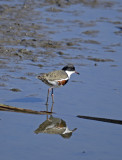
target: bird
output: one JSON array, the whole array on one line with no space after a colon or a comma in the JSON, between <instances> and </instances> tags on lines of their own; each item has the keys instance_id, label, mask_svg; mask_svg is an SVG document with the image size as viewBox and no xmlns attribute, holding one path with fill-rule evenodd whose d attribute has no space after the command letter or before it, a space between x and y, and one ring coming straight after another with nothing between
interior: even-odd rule
<instances>
[{"instance_id":1,"label":"bird","mask_svg":"<svg viewBox=\"0 0 122 160\"><path fill-rule=\"evenodd\" d=\"M66 123L63 119L59 118L56 117L56 118L51 115L49 115L51 116L44 121L44 122L40 124L38 128L34 131L36 134L42 133L55 134L59 135L63 138L70 138L72 136L73 132L77 130L77 128L75 128L72 130L69 129Z\"/></svg>"},{"instance_id":2,"label":"bird","mask_svg":"<svg viewBox=\"0 0 122 160\"><path fill-rule=\"evenodd\" d=\"M54 95L53 88L56 88L64 86L69 81L70 77L73 73L75 73L79 75L79 72L76 71L74 65L72 64L68 64L61 69L63 70L56 70L51 72L39 74L37 77L37 78L49 86L51 87L48 90L47 96L46 105L48 105L49 94L52 89L51 95L52 97L52 103L54 103Z\"/></svg>"}]
</instances>

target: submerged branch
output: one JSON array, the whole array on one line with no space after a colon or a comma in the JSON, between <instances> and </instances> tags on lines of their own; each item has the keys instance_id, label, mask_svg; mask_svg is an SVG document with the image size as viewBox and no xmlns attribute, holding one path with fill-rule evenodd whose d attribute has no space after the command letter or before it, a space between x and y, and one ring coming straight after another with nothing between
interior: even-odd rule
<instances>
[{"instance_id":1,"label":"submerged branch","mask_svg":"<svg viewBox=\"0 0 122 160\"><path fill-rule=\"evenodd\" d=\"M105 118L93 117L87 116L77 115L78 118L86 119L100 121L110 123L118 124L122 125L122 120L111 119Z\"/></svg>"},{"instance_id":2,"label":"submerged branch","mask_svg":"<svg viewBox=\"0 0 122 160\"><path fill-rule=\"evenodd\" d=\"M53 112L43 111L36 111L28 109L19 108L7 105L1 104L0 105L0 111L4 111L17 112L23 113L34 114L47 115L51 115L52 113Z\"/></svg>"},{"instance_id":3,"label":"submerged branch","mask_svg":"<svg viewBox=\"0 0 122 160\"><path fill-rule=\"evenodd\" d=\"M42 111L36 111L29 109L20 108L7 105L1 104L0 105L0 111L5 111L14 112L25 113L32 114L47 115L52 115L53 113L54 112ZM77 115L76 117L84 119L92 120L104 122L109 123L119 124L122 125L122 120L110 119L106 118L94 117L89 116Z\"/></svg>"}]
</instances>

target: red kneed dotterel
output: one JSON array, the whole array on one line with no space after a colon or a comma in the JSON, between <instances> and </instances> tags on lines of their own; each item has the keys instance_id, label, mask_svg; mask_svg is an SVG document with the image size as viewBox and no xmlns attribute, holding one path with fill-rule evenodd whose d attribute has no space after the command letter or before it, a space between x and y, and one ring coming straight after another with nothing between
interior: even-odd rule
<instances>
[{"instance_id":1,"label":"red kneed dotterel","mask_svg":"<svg viewBox=\"0 0 122 160\"><path fill-rule=\"evenodd\" d=\"M70 76L74 73L79 74L79 73L75 71L75 69L74 65L70 64L67 65L62 68L62 70L58 70L47 73L40 74L40 75L36 77L41 80L43 82L49 86L51 87L48 89L47 99L46 104L48 104L49 92L52 90L51 96L52 94L52 103L54 103L54 99L53 88L57 88L63 86L67 83L70 78Z\"/></svg>"}]
</instances>

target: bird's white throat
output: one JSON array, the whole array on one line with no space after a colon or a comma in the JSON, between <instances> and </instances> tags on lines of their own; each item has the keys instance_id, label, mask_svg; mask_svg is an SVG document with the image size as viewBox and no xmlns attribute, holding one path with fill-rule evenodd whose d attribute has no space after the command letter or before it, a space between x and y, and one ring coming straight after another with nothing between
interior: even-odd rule
<instances>
[{"instance_id":1,"label":"bird's white throat","mask_svg":"<svg viewBox=\"0 0 122 160\"><path fill-rule=\"evenodd\" d=\"M70 79L70 76L74 73L76 72L74 71L65 71Z\"/></svg>"}]
</instances>

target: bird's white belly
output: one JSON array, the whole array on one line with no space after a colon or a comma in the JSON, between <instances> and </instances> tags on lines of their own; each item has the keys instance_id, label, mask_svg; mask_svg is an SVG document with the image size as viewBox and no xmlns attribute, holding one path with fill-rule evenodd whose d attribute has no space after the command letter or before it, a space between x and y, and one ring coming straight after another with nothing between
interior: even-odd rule
<instances>
[{"instance_id":1,"label":"bird's white belly","mask_svg":"<svg viewBox=\"0 0 122 160\"><path fill-rule=\"evenodd\" d=\"M57 80L53 81L49 81L48 79L48 85L53 86L55 88L63 86L65 84L63 84L59 81ZM68 78L60 80L63 81L63 80L66 81L69 79Z\"/></svg>"},{"instance_id":2,"label":"bird's white belly","mask_svg":"<svg viewBox=\"0 0 122 160\"><path fill-rule=\"evenodd\" d=\"M49 81L48 79L48 83L52 86L56 88L57 87L61 87L58 85L58 81Z\"/></svg>"}]
</instances>

